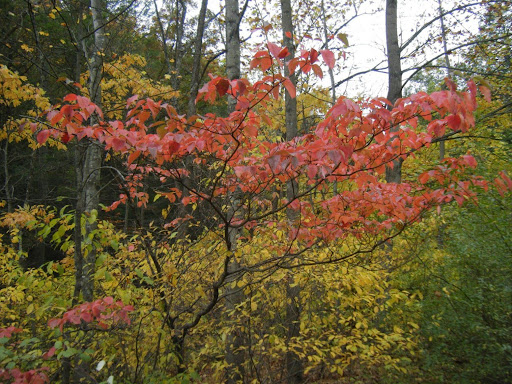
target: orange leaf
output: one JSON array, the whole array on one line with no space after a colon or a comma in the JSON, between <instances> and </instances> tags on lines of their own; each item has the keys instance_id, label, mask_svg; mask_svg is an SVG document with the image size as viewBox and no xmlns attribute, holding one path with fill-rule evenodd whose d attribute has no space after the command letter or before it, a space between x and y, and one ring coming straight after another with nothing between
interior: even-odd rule
<instances>
[{"instance_id":1,"label":"orange leaf","mask_svg":"<svg viewBox=\"0 0 512 384\"><path fill-rule=\"evenodd\" d=\"M287 78L286 77L283 84L286 89L291 97L294 98L296 97L296 89L292 82Z\"/></svg>"},{"instance_id":2,"label":"orange leaf","mask_svg":"<svg viewBox=\"0 0 512 384\"><path fill-rule=\"evenodd\" d=\"M315 63L312 67L313 71L317 77L319 77L321 80L323 77L323 72L320 67L316 64Z\"/></svg>"},{"instance_id":3,"label":"orange leaf","mask_svg":"<svg viewBox=\"0 0 512 384\"><path fill-rule=\"evenodd\" d=\"M129 163L127 164L131 164L140 156L141 152L142 151L138 150L133 152L129 155L127 162Z\"/></svg>"}]
</instances>

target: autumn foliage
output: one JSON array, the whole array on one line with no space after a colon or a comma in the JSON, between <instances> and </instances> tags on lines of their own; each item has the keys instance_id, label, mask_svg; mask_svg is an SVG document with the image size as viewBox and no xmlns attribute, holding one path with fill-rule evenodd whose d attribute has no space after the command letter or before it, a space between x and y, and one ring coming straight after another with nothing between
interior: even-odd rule
<instances>
[{"instance_id":1,"label":"autumn foliage","mask_svg":"<svg viewBox=\"0 0 512 384\"><path fill-rule=\"evenodd\" d=\"M74 357L79 361L90 361L95 353L85 344L94 342L107 355L121 349L124 361L113 360L111 366L132 375L134 382L142 382L150 369L142 363L141 340L158 341L158 350L144 349L144 359L155 366L170 364L182 375L187 356L192 370L217 378L229 367L218 362L219 343L208 327L209 315L218 319L223 291L228 287L242 290L248 299L228 315L241 318L239 325L221 321L223 339L231 331L253 336L252 365L262 367L282 364L282 353L291 347L310 364L306 372L321 372L326 361L332 375L368 367L406 371L411 358L417 353L415 341L418 324L400 318L403 313L411 313L416 294L400 292L374 273L356 265L357 275L349 275L345 261L386 265L393 239L419 221L433 208L455 201L460 205L476 198L476 190L486 190L493 184L472 173L478 162L469 151L407 176L402 183L386 183L384 173L398 159L413 159L435 143L456 134L470 132L475 126L478 92L489 102L489 89L470 80L465 90L458 90L454 82L446 80L447 89L430 94L419 92L391 104L383 98L353 100L341 96L320 121L289 142L268 134L273 122L268 109L286 93L297 98L296 88L281 72L285 64L290 71L323 77L322 66L335 67L334 54L328 50L303 50L299 57L290 58L288 50L270 42L251 59L250 68L261 71L261 79L253 82L246 78L232 80L210 74L210 80L200 89L197 101L214 103L231 98L236 101L235 111L225 118L213 113L195 116L181 115L170 102L134 95L126 99L124 111L107 115L87 97L73 92L29 122L20 121L18 133L40 147L49 144L68 146L89 141L101 146L105 156L123 161L118 198L103 208L109 214L125 206L162 211L159 220L130 237L94 215L80 217L80 226L95 220L101 225L84 246L94 243L101 255L97 265L112 263L95 274L105 298L55 310L47 320L48 341L36 351L57 372L56 363ZM67 251L65 271L73 271L70 215L64 209L47 220L22 209L3 218L12 240L23 231L35 231ZM273 323L283 309L276 304L275 296L285 301L281 282L289 279L288 270L299 270L307 303L316 315L304 320L303 338L284 342L281 329ZM15 383L49 383L48 368L36 368L23 372L12 364L0 371L0 379ZM494 182L501 194L512 188L512 182L504 171ZM0 339L9 340L22 329L12 326L0 329ZM394 315L397 324L390 329L371 325ZM189 355L183 352L186 337L194 337ZM197 225L198 210L206 212L205 226ZM295 181L298 188L286 196L283 191ZM238 260L240 269L229 270L231 261ZM109 331L121 340L107 339ZM4 253L15 254L12 246ZM144 326L156 328L145 333ZM272 329L271 335L260 330Z\"/></svg>"}]
</instances>

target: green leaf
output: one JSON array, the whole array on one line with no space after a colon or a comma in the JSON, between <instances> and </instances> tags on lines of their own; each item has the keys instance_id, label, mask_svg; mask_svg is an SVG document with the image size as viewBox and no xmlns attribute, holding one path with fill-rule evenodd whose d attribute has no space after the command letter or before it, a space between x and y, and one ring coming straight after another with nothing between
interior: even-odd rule
<instances>
[{"instance_id":1,"label":"green leaf","mask_svg":"<svg viewBox=\"0 0 512 384\"><path fill-rule=\"evenodd\" d=\"M111 274L106 270L105 269L104 275L105 281L109 282L113 280L113 278Z\"/></svg>"},{"instance_id":2,"label":"green leaf","mask_svg":"<svg viewBox=\"0 0 512 384\"><path fill-rule=\"evenodd\" d=\"M116 251L118 251L119 247L119 244L117 240L116 239L112 239L111 241L110 239L110 246Z\"/></svg>"}]
</instances>

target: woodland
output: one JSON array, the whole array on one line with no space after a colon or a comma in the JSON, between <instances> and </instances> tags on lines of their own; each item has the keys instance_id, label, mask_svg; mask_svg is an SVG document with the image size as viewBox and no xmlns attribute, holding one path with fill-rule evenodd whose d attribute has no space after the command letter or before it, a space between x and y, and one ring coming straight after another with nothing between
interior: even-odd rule
<instances>
[{"instance_id":1,"label":"woodland","mask_svg":"<svg viewBox=\"0 0 512 384\"><path fill-rule=\"evenodd\" d=\"M425 0L414 4L425 9L412 18L411 1L397 0L49 0L0 0L0 383L31 384L58 383L274 383L512 383L512 2L507 0ZM375 34L378 55L369 60L364 34ZM384 79L383 91L374 92L375 79Z\"/></svg>"}]
</instances>

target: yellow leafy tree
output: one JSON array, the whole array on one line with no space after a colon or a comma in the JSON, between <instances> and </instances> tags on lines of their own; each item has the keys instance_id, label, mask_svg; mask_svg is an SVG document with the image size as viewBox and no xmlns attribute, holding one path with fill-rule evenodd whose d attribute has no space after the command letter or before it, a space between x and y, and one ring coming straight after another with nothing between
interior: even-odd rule
<instances>
[{"instance_id":1,"label":"yellow leafy tree","mask_svg":"<svg viewBox=\"0 0 512 384\"><path fill-rule=\"evenodd\" d=\"M147 74L144 69L146 66L146 60L141 56L133 54L126 54L110 62L105 63L103 69L103 77L101 82L102 92L103 111L108 118L121 118L125 112L126 100L133 95L137 95L141 98L147 97L157 100L171 100L179 95L178 91L173 90L171 86L163 82L152 80ZM88 93L86 82L89 76L87 71L81 75L82 93L87 97Z\"/></svg>"}]
</instances>

